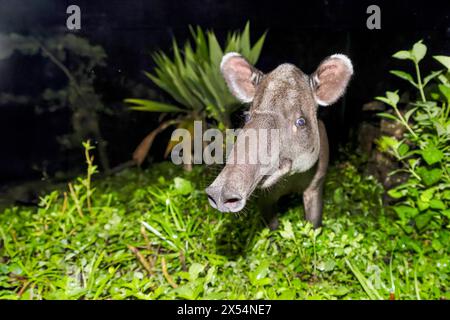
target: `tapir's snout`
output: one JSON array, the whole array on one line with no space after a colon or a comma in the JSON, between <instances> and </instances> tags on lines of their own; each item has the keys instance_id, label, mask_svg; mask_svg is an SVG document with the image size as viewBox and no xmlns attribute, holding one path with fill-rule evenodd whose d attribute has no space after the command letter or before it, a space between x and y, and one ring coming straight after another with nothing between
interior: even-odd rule
<instances>
[{"instance_id":1,"label":"tapir's snout","mask_svg":"<svg viewBox=\"0 0 450 320\"><path fill-rule=\"evenodd\" d=\"M245 197L244 197L237 192L229 189L230 188L219 186L209 186L205 191L207 194L209 202L213 208L217 209L222 212L239 212L245 207L246 201Z\"/></svg>"}]
</instances>

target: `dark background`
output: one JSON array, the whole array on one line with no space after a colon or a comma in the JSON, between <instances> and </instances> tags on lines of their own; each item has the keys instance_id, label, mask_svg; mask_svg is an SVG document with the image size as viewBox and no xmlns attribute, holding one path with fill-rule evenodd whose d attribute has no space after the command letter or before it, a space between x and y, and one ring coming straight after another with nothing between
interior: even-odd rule
<instances>
[{"instance_id":1,"label":"dark background","mask_svg":"<svg viewBox=\"0 0 450 320\"><path fill-rule=\"evenodd\" d=\"M67 6L74 3L81 6L82 30L76 33L89 39L91 43L103 46L108 56L108 66L100 71L96 88L106 104L118 112L113 115L102 115L101 122L103 136L109 142L108 152L112 166L129 160L135 147L146 134L158 124L158 115L148 113L128 112L121 100L131 96L123 84L131 80L155 90L151 82L143 76L142 70L152 70L151 52L157 49L169 51L173 35L181 43L189 37L188 24L214 29L222 45L228 30L242 29L248 19L251 23L251 33L254 40L267 30L268 34L258 65L261 70L269 71L284 61L294 63L307 73L311 73L325 56L339 52L348 54L354 63L355 74L345 98L335 105L321 109L321 117L325 120L332 145L332 154L336 155L337 146L353 141L356 129L363 116L362 105L388 89L407 89L406 85L388 73L390 69L403 69L407 63L390 58L394 52L411 47L414 42L423 39L432 55L450 54L450 1L426 1L422 2L402 1L278 1L148 0L69 1L55 0L0 0L0 32L43 36L66 32ZM58 171L75 171L84 164L81 160L77 165L69 161L70 152L62 151L55 137L70 131L69 110L43 116L34 113L33 106L7 105L0 107L0 184L40 178L42 167L51 175ZM52 84L41 80L42 60L15 55L10 59L0 62L0 92L19 94L39 93ZM366 29L367 7L372 4L381 6L381 30ZM161 140L150 152L153 161L161 161L166 141ZM434 70L440 67L429 59L423 64L425 69Z\"/></svg>"}]
</instances>

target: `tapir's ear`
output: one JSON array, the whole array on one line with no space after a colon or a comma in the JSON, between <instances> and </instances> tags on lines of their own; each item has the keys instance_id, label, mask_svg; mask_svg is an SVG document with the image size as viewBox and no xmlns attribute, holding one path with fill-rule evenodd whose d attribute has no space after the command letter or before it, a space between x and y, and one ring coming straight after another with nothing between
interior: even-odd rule
<instances>
[{"instance_id":1,"label":"tapir's ear","mask_svg":"<svg viewBox=\"0 0 450 320\"><path fill-rule=\"evenodd\" d=\"M316 102L322 106L326 106L332 104L338 100L344 93L350 79L353 74L353 67L350 59L346 56L342 54L335 54L323 60L315 72L311 75L311 84Z\"/></svg>"},{"instance_id":2,"label":"tapir's ear","mask_svg":"<svg viewBox=\"0 0 450 320\"><path fill-rule=\"evenodd\" d=\"M220 67L223 76L232 94L238 99L243 102L251 102L255 96L256 86L263 74L255 68L243 57L239 53L231 52L223 56Z\"/></svg>"}]
</instances>

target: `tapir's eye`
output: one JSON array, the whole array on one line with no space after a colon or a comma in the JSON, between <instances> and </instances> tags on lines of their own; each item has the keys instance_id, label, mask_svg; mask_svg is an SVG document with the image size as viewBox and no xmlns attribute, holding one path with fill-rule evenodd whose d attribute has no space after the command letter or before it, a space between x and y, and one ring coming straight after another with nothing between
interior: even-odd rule
<instances>
[{"instance_id":1,"label":"tapir's eye","mask_svg":"<svg viewBox=\"0 0 450 320\"><path fill-rule=\"evenodd\" d=\"M296 119L295 125L298 127L302 127L306 125L306 119L303 117L298 117L300 118Z\"/></svg>"},{"instance_id":2,"label":"tapir's eye","mask_svg":"<svg viewBox=\"0 0 450 320\"><path fill-rule=\"evenodd\" d=\"M249 122L251 118L250 114L249 112L245 112L244 115L244 119L245 123Z\"/></svg>"}]
</instances>

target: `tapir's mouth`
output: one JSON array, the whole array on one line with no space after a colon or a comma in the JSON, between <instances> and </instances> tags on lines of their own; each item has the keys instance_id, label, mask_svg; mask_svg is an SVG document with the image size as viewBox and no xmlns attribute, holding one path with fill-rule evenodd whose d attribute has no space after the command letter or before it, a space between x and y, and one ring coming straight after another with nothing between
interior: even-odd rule
<instances>
[{"instance_id":1,"label":"tapir's mouth","mask_svg":"<svg viewBox=\"0 0 450 320\"><path fill-rule=\"evenodd\" d=\"M268 188L274 184L290 170L291 166L291 160L282 160L280 167L268 174L260 175L250 186L245 192L237 192L235 187L236 185L227 184L223 185L212 185L205 190L208 196L208 201L212 207L222 212L239 212L245 207L247 200L253 193L255 189L259 186L262 188ZM235 184L239 184L238 180Z\"/></svg>"},{"instance_id":2,"label":"tapir's mouth","mask_svg":"<svg viewBox=\"0 0 450 320\"><path fill-rule=\"evenodd\" d=\"M292 166L292 162L290 159L284 158L280 160L280 165L278 169L272 172L268 175L263 176L259 184L264 190L264 188L268 188L270 187L276 183L291 170Z\"/></svg>"},{"instance_id":3,"label":"tapir's mouth","mask_svg":"<svg viewBox=\"0 0 450 320\"><path fill-rule=\"evenodd\" d=\"M244 194L233 191L229 186L224 187L212 185L205 190L207 194L210 205L214 208L224 213L229 212L237 212L241 211L245 207L247 200L256 188L258 185L262 177L253 182L248 191Z\"/></svg>"},{"instance_id":4,"label":"tapir's mouth","mask_svg":"<svg viewBox=\"0 0 450 320\"><path fill-rule=\"evenodd\" d=\"M234 198L228 199L224 202L224 206L228 211L229 212L238 212L242 210L245 207L246 203L246 199L242 199L238 197Z\"/></svg>"},{"instance_id":5,"label":"tapir's mouth","mask_svg":"<svg viewBox=\"0 0 450 320\"><path fill-rule=\"evenodd\" d=\"M258 181L258 186L260 186L264 185L266 181L270 178L271 175L267 175L269 174L265 175L260 179L259 183Z\"/></svg>"}]
</instances>

